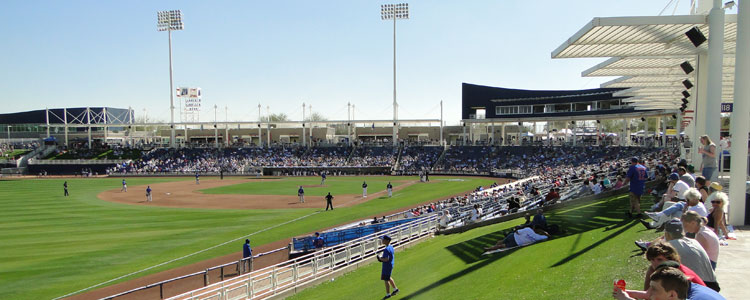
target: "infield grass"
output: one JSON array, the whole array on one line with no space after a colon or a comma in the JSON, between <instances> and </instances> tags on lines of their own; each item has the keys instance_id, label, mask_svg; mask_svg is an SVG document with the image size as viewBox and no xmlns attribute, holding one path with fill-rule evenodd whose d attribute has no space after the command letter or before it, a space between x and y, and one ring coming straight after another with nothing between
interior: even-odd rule
<instances>
[{"instance_id":1,"label":"infield grass","mask_svg":"<svg viewBox=\"0 0 750 300\"><path fill-rule=\"evenodd\" d=\"M490 180L479 178L466 178L462 181L439 180L438 176L432 183L412 185L396 192L393 198L379 198L351 207L343 207L327 212L317 209L233 210L174 208L114 203L98 199L96 194L109 189L119 189L121 178L87 179L67 179L71 196L63 198L62 179L0 180L0 279L0 299L51 299L240 237L285 222L309 215L309 217L251 236L252 245L260 245L380 214L385 212L467 191L479 185L490 185ZM158 268L119 280L114 283L240 251L243 241L237 241ZM129 178L127 183L133 186L180 180L193 180L189 178ZM371 180L378 181L378 177L351 177L352 181ZM131 191L134 197L142 197L141 191ZM416 177L399 177L403 180L416 180Z\"/></svg>"},{"instance_id":2,"label":"infield grass","mask_svg":"<svg viewBox=\"0 0 750 300\"><path fill-rule=\"evenodd\" d=\"M627 194L596 202L563 209L547 213L549 223L561 225L567 232L550 240L514 250L483 256L482 248L492 245L506 234L510 228L522 222L515 220L475 229L459 234L438 236L405 250L396 252L395 266L392 276L400 290L399 294L391 299L610 299L614 279L626 279L629 288L642 289L647 262L636 248L633 241L640 238L648 239L655 238L658 234L645 230L637 221L624 218L628 201ZM381 265L373 259L373 263L314 288L309 288L289 299L381 299L385 294L384 283L379 280Z\"/></svg>"},{"instance_id":3,"label":"infield grass","mask_svg":"<svg viewBox=\"0 0 750 300\"><path fill-rule=\"evenodd\" d=\"M329 176L326 181L324 186L320 186L321 177L283 177L273 180L252 182L200 190L203 194L246 194L269 195L297 195L299 186L304 186L305 196L325 196L329 191L333 196L347 194L362 195L362 184L365 180L368 185L368 193L371 194L385 190L388 181L395 187L409 181L418 180L414 177L376 176L366 178L358 177L337 177Z\"/></svg>"}]
</instances>

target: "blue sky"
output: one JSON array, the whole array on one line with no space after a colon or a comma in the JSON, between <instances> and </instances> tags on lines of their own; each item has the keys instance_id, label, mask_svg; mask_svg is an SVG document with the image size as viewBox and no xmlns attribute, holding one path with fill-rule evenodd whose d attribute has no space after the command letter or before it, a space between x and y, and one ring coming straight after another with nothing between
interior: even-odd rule
<instances>
[{"instance_id":1,"label":"blue sky","mask_svg":"<svg viewBox=\"0 0 750 300\"><path fill-rule=\"evenodd\" d=\"M173 32L174 86L199 86L203 93L202 121L212 121L214 103L221 108L220 121L224 118L223 107L229 107L228 120L257 120L259 103L277 113L282 112L297 120L301 119L303 102L330 119L346 119L347 102L355 103L357 119L387 119L392 117L392 22L380 20L380 4L397 2L363 1L30 1L9 0L0 11L0 83L4 96L1 113L57 107L105 106L134 108L139 115L146 109L150 118L169 121L168 33L156 31L156 10L182 9L186 30ZM574 59L552 60L549 53L594 17L656 15L668 4L668 0L472 1L409 1L410 19L397 21L397 81L400 118L439 118L439 100L444 101L446 119L450 125L460 120L461 82L522 89L574 89L595 88L611 78L581 78L580 73L603 59ZM677 7L676 14L688 14L690 2L686 0ZM672 6L664 14L672 14Z\"/></svg>"}]
</instances>

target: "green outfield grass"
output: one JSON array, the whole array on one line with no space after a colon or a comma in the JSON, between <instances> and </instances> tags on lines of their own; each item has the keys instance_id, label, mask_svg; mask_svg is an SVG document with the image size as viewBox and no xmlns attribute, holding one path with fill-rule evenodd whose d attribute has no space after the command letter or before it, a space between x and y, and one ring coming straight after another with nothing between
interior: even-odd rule
<instances>
[{"instance_id":1,"label":"green outfield grass","mask_svg":"<svg viewBox=\"0 0 750 300\"><path fill-rule=\"evenodd\" d=\"M508 229L521 223L520 219L471 230L465 233L436 237L405 250L396 253L395 266L392 276L401 292L391 299L611 299L612 282L616 279L626 279L629 288L642 289L647 263L633 243L638 238L654 238L657 234L645 231L637 221L624 218L628 201L627 194L585 205L562 209L547 214L549 223L560 224L567 232L548 241L518 249L482 257L482 248L493 244L504 236ZM369 265L313 288L307 289L289 299L379 299L385 295L384 283L379 280L381 264L374 262Z\"/></svg>"},{"instance_id":2,"label":"green outfield grass","mask_svg":"<svg viewBox=\"0 0 750 300\"><path fill-rule=\"evenodd\" d=\"M216 210L161 207L115 203L100 200L95 196L104 190L119 189L121 178L93 179L68 179L71 197L63 197L62 179L0 180L0 295L0 299L51 299L114 278L213 246L293 219L312 214L308 217L250 237L253 245L259 245L364 218L384 212L470 190L479 185L490 185L490 180L478 178L467 178L463 181L440 180L436 177L432 183L412 185L397 192L393 198L378 198L356 206L337 208L333 211L317 213L323 209L241 210ZM211 258L240 251L243 241L239 241L121 280L122 281ZM127 182L132 186L168 181L193 179L131 178ZM379 180L383 177L353 178L352 181ZM132 190L134 197L142 197L142 192ZM416 177L404 177L400 179L416 180Z\"/></svg>"},{"instance_id":3,"label":"green outfield grass","mask_svg":"<svg viewBox=\"0 0 750 300\"><path fill-rule=\"evenodd\" d=\"M334 195L339 195L350 194L361 195L363 179L362 177L337 177L329 176L326 181L324 186L319 186L321 179L320 177L301 177L295 178L283 177L273 181L253 182L200 190L206 194L248 194L271 195L296 195L300 185L304 186L305 196L325 196L329 191ZM368 193L372 194L377 192L384 191L389 181L395 187L405 182L418 179L414 177L374 176L365 179L368 185Z\"/></svg>"}]
</instances>

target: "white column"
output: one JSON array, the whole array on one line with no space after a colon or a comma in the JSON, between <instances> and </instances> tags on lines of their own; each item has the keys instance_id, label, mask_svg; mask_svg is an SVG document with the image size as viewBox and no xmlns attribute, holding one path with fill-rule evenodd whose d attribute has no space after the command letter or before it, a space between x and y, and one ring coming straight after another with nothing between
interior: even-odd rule
<instances>
[{"instance_id":1,"label":"white column","mask_svg":"<svg viewBox=\"0 0 750 300\"><path fill-rule=\"evenodd\" d=\"M88 106L86 109L87 122L88 140L88 149L92 149L91 136L91 128L90 123L91 125L90 118L90 109Z\"/></svg>"},{"instance_id":2,"label":"white column","mask_svg":"<svg viewBox=\"0 0 750 300\"><path fill-rule=\"evenodd\" d=\"M662 124L661 129L662 133L661 140L662 147L666 147L666 140L667 142L666 136L667 138L666 132L667 128L666 130L667 117L663 116L662 117L661 122Z\"/></svg>"},{"instance_id":3,"label":"white column","mask_svg":"<svg viewBox=\"0 0 750 300\"><path fill-rule=\"evenodd\" d=\"M352 142L351 125L351 103L348 103L347 120L348 120L347 125L347 130L348 142L349 146L352 146ZM394 128L395 126L395 120L394 122ZM394 131L395 133L395 128Z\"/></svg>"},{"instance_id":4,"label":"white column","mask_svg":"<svg viewBox=\"0 0 750 300\"><path fill-rule=\"evenodd\" d=\"M577 142L577 138L576 125L574 120L571 125L572 129L573 145L574 146L576 146Z\"/></svg>"},{"instance_id":5,"label":"white column","mask_svg":"<svg viewBox=\"0 0 750 300\"><path fill-rule=\"evenodd\" d=\"M103 120L105 125L104 128L104 143L106 143L108 136L108 127L107 125L108 121L107 114L107 110L105 106L103 109Z\"/></svg>"},{"instance_id":6,"label":"white column","mask_svg":"<svg viewBox=\"0 0 750 300\"><path fill-rule=\"evenodd\" d=\"M46 135L49 139L50 135L50 131L49 114L49 109L47 108L45 109L46 115Z\"/></svg>"},{"instance_id":7,"label":"white column","mask_svg":"<svg viewBox=\"0 0 750 300\"><path fill-rule=\"evenodd\" d=\"M745 224L745 192L747 175L748 135L750 131L750 85L746 84L750 81L750 7L744 2L738 7L737 26L737 43L735 67L734 103L730 126L731 144L731 167L729 189L730 202L728 223L737 226Z\"/></svg>"},{"instance_id":8,"label":"white column","mask_svg":"<svg viewBox=\"0 0 750 300\"><path fill-rule=\"evenodd\" d=\"M628 128L627 130L628 124L626 120L628 119L624 118L622 120L623 125L622 130L620 134L620 146L626 146L627 144L627 140L629 137L628 133L627 135Z\"/></svg>"},{"instance_id":9,"label":"white column","mask_svg":"<svg viewBox=\"0 0 750 300\"><path fill-rule=\"evenodd\" d=\"M631 127L632 119L630 118L626 118L627 121L626 126L626 146L630 146L632 145L631 132Z\"/></svg>"},{"instance_id":10,"label":"white column","mask_svg":"<svg viewBox=\"0 0 750 300\"><path fill-rule=\"evenodd\" d=\"M494 120L492 123L491 121L490 132L488 136L488 139L491 139L491 141L490 145L494 145L495 143L494 125Z\"/></svg>"},{"instance_id":11,"label":"white column","mask_svg":"<svg viewBox=\"0 0 750 300\"><path fill-rule=\"evenodd\" d=\"M714 141L718 142L720 139L720 123L721 117L720 108L722 100L723 63L724 37L724 24L725 18L721 0L713 0L713 6L708 15L709 23L708 58L708 80L706 106L701 110L705 110L705 133Z\"/></svg>"},{"instance_id":12,"label":"white column","mask_svg":"<svg viewBox=\"0 0 750 300\"><path fill-rule=\"evenodd\" d=\"M708 93L707 94L709 68L708 57L707 53L702 53L697 56L697 63L696 72L698 72L697 77L697 82L695 88L695 94L690 97L694 99L690 102L695 102L695 106L693 114L694 118L692 123L693 127L693 132L690 138L692 144L691 153L692 159L691 163L698 169L702 162L702 156L698 153L697 149L702 146L699 138L706 133L707 113L707 107L708 103L707 99Z\"/></svg>"},{"instance_id":13,"label":"white column","mask_svg":"<svg viewBox=\"0 0 750 300\"><path fill-rule=\"evenodd\" d=\"M501 129L501 133L502 139L501 146L505 146L506 144L505 127L505 123L502 123Z\"/></svg>"},{"instance_id":14,"label":"white column","mask_svg":"<svg viewBox=\"0 0 750 300\"><path fill-rule=\"evenodd\" d=\"M599 120L597 120L596 127L597 138L596 139L596 145L599 146L601 145L601 124Z\"/></svg>"},{"instance_id":15,"label":"white column","mask_svg":"<svg viewBox=\"0 0 750 300\"><path fill-rule=\"evenodd\" d=\"M64 108L64 131L65 145L67 148L68 144L68 126L67 117L68 113L67 112L67 108Z\"/></svg>"},{"instance_id":16,"label":"white column","mask_svg":"<svg viewBox=\"0 0 750 300\"><path fill-rule=\"evenodd\" d=\"M677 115L677 119L676 126L675 126L677 130L676 140L678 144L678 148L680 149L680 158L683 159L687 159L686 154L685 148L684 148L682 143L681 142L681 136L682 138L681 132L684 130L682 126L683 118L683 113L678 110Z\"/></svg>"}]
</instances>

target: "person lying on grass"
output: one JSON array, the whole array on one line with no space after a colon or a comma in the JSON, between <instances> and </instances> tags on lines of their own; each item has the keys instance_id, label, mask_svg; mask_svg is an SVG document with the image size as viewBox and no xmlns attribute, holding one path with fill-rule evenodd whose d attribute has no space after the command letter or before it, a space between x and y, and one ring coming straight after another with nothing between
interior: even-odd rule
<instances>
[{"instance_id":1,"label":"person lying on grass","mask_svg":"<svg viewBox=\"0 0 750 300\"><path fill-rule=\"evenodd\" d=\"M507 235L506 235L504 239L500 240L493 246L484 248L485 251L490 251L497 250L505 248L511 248L524 246L532 244L536 242L545 240L551 237L548 233L541 229L537 227L532 228L530 227L523 228L517 229L515 231Z\"/></svg>"}]
</instances>

